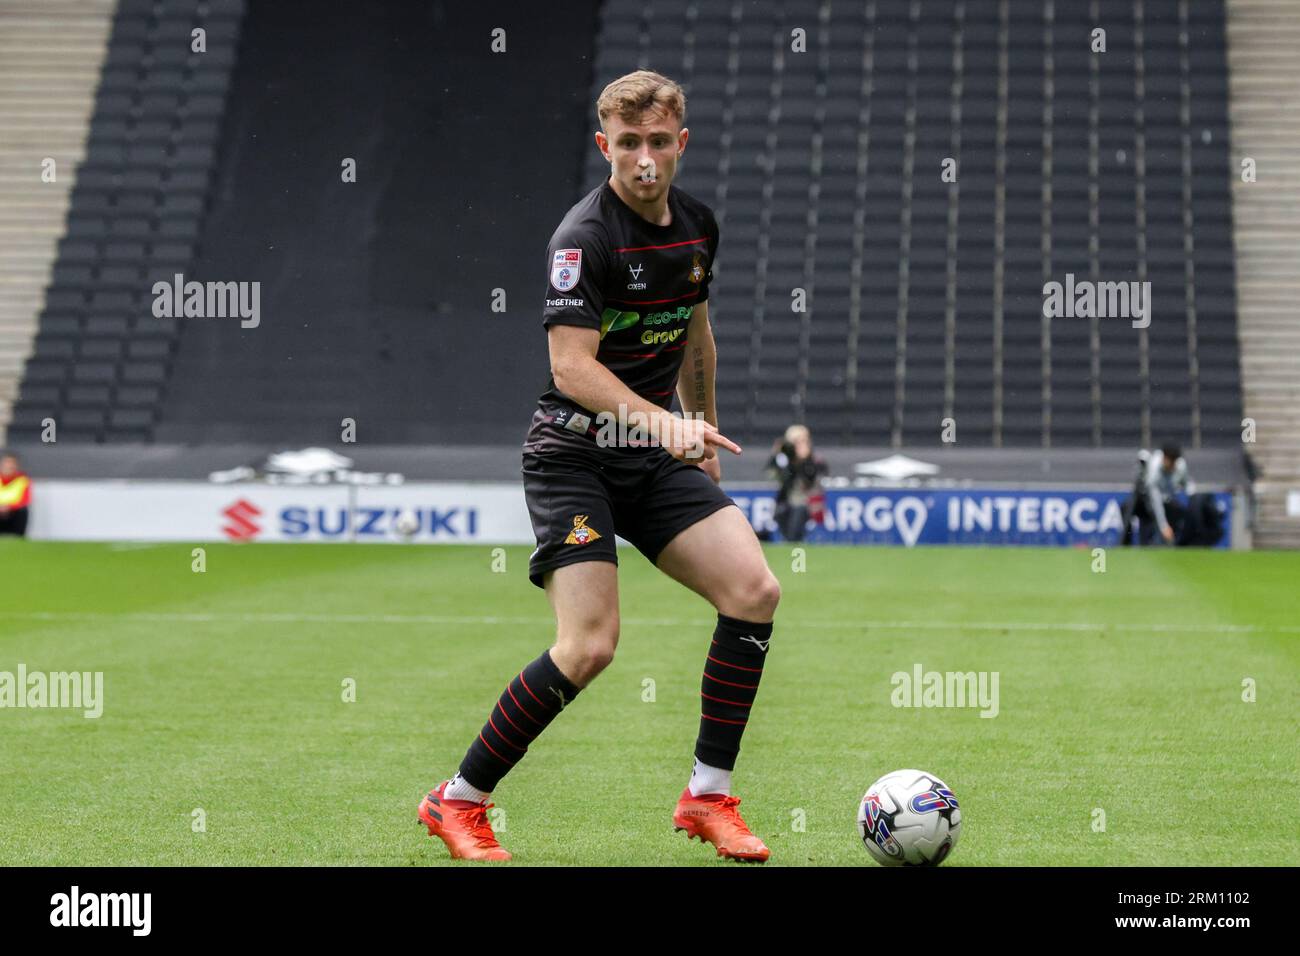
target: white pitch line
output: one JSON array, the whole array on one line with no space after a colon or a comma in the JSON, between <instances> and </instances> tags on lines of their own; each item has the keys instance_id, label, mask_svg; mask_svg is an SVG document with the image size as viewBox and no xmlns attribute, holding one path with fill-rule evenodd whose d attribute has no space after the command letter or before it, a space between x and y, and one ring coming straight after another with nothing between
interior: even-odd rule
<instances>
[{"instance_id":1,"label":"white pitch line","mask_svg":"<svg viewBox=\"0 0 1300 956\"><path fill-rule=\"evenodd\" d=\"M248 624L253 623L413 625L553 625L553 618L536 616L372 615L350 614L272 613L188 613L18 612L0 611L0 618L52 622L103 622ZM1300 633L1300 626L1279 625L1275 626L1199 623L1110 624L1069 622L903 621L827 621L778 619L784 629L934 631L1059 631L1077 633L1104 632L1138 632L1171 633L1190 632L1252 634ZM707 614L694 619L648 618L624 617L623 623L653 626L700 626L707 623Z\"/></svg>"}]
</instances>

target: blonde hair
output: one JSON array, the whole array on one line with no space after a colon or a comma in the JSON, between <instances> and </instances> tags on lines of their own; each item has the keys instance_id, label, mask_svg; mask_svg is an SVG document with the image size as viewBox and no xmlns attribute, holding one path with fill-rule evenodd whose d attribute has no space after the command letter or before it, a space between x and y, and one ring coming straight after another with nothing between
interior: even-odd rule
<instances>
[{"instance_id":1,"label":"blonde hair","mask_svg":"<svg viewBox=\"0 0 1300 956\"><path fill-rule=\"evenodd\" d=\"M787 443L793 444L801 437L805 439L811 447L811 436L810 431L805 425L797 424L792 424L786 430L784 438Z\"/></svg>"},{"instance_id":2,"label":"blonde hair","mask_svg":"<svg viewBox=\"0 0 1300 956\"><path fill-rule=\"evenodd\" d=\"M686 101L684 92L678 84L655 71L639 70L613 80L602 91L596 102L597 114L602 130L606 130L606 121L611 115L618 114L626 123L636 123L647 110L673 115L681 125L685 123Z\"/></svg>"}]
</instances>

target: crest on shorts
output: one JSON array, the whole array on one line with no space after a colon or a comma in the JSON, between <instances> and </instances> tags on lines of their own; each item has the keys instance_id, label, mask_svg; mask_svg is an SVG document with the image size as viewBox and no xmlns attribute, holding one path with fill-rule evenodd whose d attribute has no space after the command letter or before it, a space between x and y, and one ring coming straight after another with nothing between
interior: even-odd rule
<instances>
[{"instance_id":1,"label":"crest on shorts","mask_svg":"<svg viewBox=\"0 0 1300 956\"><path fill-rule=\"evenodd\" d=\"M559 291L566 292L574 288L577 284L580 276L581 266L581 249L561 249L554 253L550 277L551 285Z\"/></svg>"},{"instance_id":2,"label":"crest on shorts","mask_svg":"<svg viewBox=\"0 0 1300 956\"><path fill-rule=\"evenodd\" d=\"M564 544L586 544L603 536L587 525L589 515L574 515L573 520L573 527L565 540Z\"/></svg>"},{"instance_id":3,"label":"crest on shorts","mask_svg":"<svg viewBox=\"0 0 1300 956\"><path fill-rule=\"evenodd\" d=\"M693 257L692 267L689 276L689 281L698 284L704 279L704 269L700 261L700 256L697 252Z\"/></svg>"}]
</instances>

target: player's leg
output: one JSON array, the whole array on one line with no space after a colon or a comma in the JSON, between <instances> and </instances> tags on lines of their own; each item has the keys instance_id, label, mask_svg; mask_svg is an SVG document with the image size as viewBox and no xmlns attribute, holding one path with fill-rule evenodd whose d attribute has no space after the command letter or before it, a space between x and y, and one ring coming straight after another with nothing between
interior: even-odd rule
<instances>
[{"instance_id":1,"label":"player's leg","mask_svg":"<svg viewBox=\"0 0 1300 956\"><path fill-rule=\"evenodd\" d=\"M765 844L750 832L735 807L740 801L731 794L731 779L743 733L754 705L772 634L772 622L780 597L780 584L772 573L749 522L736 507L726 507L689 526L670 541L656 561L659 568L710 602L718 611L717 624L705 659L701 689L701 715L691 776L674 814L674 825L715 844L720 855L761 862L769 856Z\"/></svg>"},{"instance_id":2,"label":"player's leg","mask_svg":"<svg viewBox=\"0 0 1300 956\"><path fill-rule=\"evenodd\" d=\"M708 600L718 612L718 621L705 662L701 691L701 720L691 792L730 792L730 773L736 762L742 736L757 693L772 634L774 614L780 598L780 586L746 517L735 507L721 509L683 530L666 545L656 564L662 571Z\"/></svg>"},{"instance_id":3,"label":"player's leg","mask_svg":"<svg viewBox=\"0 0 1300 956\"><path fill-rule=\"evenodd\" d=\"M759 683L780 595L780 585L768 567L756 535L741 512L699 467L669 460L660 461L648 492L643 493L639 524L624 534L663 571L710 602L718 613L713 639L706 654L701 692L701 718L691 779L674 812L674 825L715 844L720 855L746 860L766 860L769 850L748 830L735 808L740 800L730 795L730 778Z\"/></svg>"},{"instance_id":4,"label":"player's leg","mask_svg":"<svg viewBox=\"0 0 1300 956\"><path fill-rule=\"evenodd\" d=\"M546 590L557 618L556 643L521 669L500 694L479 734L472 740L455 776L429 793L418 812L430 832L446 841L454 857L481 859L510 859L497 843L485 816L489 796L503 777L522 759L529 746L611 659L618 635L615 534L608 495L595 467L554 463L526 453L524 460L525 493L538 544L529 561L529 580Z\"/></svg>"},{"instance_id":5,"label":"player's leg","mask_svg":"<svg viewBox=\"0 0 1300 956\"><path fill-rule=\"evenodd\" d=\"M535 739L612 659L618 638L618 607L616 565L604 560L586 560L542 572L543 583L557 617L556 644L524 667L504 689L477 738L471 744L446 792L452 798L485 801L498 784L519 762Z\"/></svg>"},{"instance_id":6,"label":"player's leg","mask_svg":"<svg viewBox=\"0 0 1300 956\"><path fill-rule=\"evenodd\" d=\"M619 637L619 613L616 565L602 561L589 561L558 568L546 574L544 585L556 617L556 643L549 653L556 665L577 688L584 688L612 661Z\"/></svg>"},{"instance_id":7,"label":"player's leg","mask_svg":"<svg viewBox=\"0 0 1300 956\"><path fill-rule=\"evenodd\" d=\"M665 573L703 597L721 613L758 623L771 623L780 598L780 584L770 569L756 535L747 519L737 507L719 509L682 530L668 542L658 556L656 566Z\"/></svg>"}]
</instances>

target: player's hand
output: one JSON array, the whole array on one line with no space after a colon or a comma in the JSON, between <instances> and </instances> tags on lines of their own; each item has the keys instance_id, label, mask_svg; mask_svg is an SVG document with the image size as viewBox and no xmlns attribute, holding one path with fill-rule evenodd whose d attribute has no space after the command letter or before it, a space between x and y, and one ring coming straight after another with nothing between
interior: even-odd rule
<instances>
[{"instance_id":1,"label":"player's hand","mask_svg":"<svg viewBox=\"0 0 1300 956\"><path fill-rule=\"evenodd\" d=\"M716 455L712 458L706 459L699 462L699 466L715 483L720 485L721 477L721 469L720 460Z\"/></svg>"},{"instance_id":2,"label":"player's hand","mask_svg":"<svg viewBox=\"0 0 1300 956\"><path fill-rule=\"evenodd\" d=\"M703 419L674 417L668 435L660 435L661 444L672 457L689 463L698 464L716 458L718 448L724 448L737 455L742 453L741 447L719 432L717 428Z\"/></svg>"},{"instance_id":3,"label":"player's hand","mask_svg":"<svg viewBox=\"0 0 1300 956\"><path fill-rule=\"evenodd\" d=\"M1161 533L1164 539L1168 543L1172 543L1174 540L1174 533L1171 526L1166 526L1161 529Z\"/></svg>"}]
</instances>

